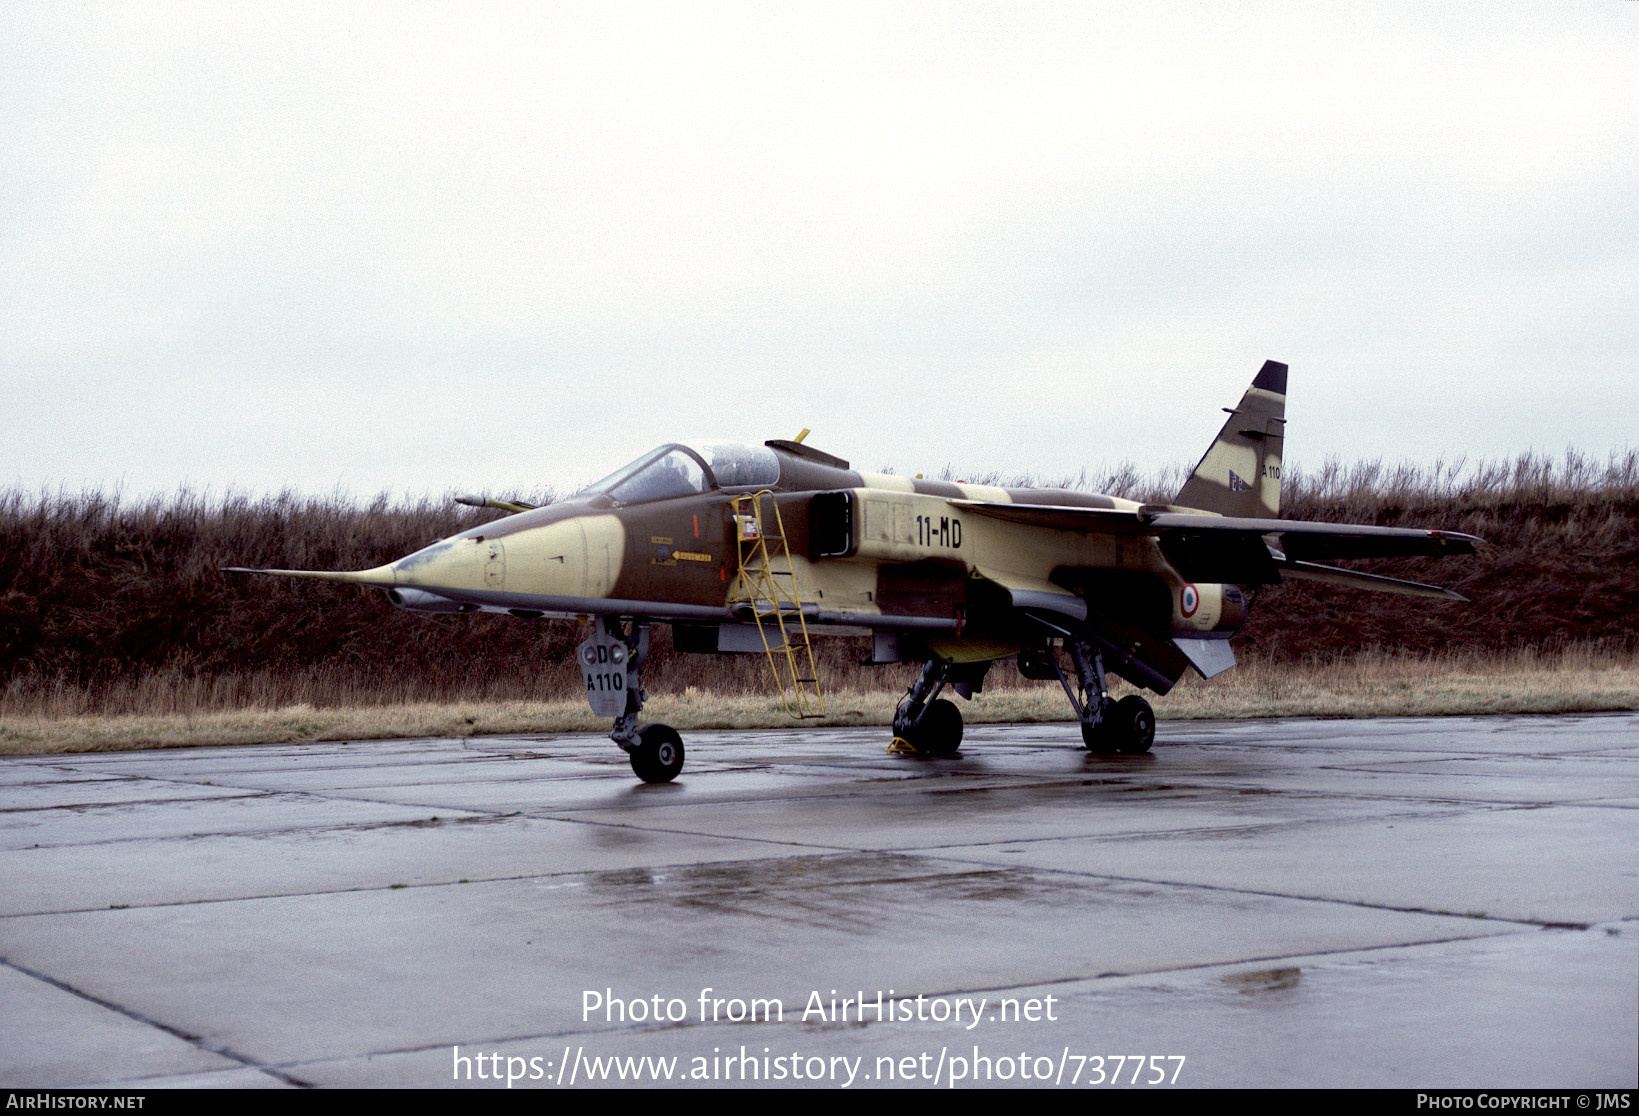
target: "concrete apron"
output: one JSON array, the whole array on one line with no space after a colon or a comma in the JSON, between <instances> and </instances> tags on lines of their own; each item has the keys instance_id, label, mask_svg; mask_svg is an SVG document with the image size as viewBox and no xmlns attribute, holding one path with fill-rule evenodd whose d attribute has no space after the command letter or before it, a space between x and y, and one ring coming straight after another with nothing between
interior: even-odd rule
<instances>
[{"instance_id":1,"label":"concrete apron","mask_svg":"<svg viewBox=\"0 0 1639 1116\"><path fill-rule=\"evenodd\" d=\"M1150 756L1089 756L1072 725L973 726L955 759L888 757L882 730L688 733L688 767L674 785L637 785L621 753L599 736L539 736L223 748L0 760L0 1083L9 1086L303 1085L508 1087L608 1084L863 1086L1181 1086L1286 1085L1631 1088L1639 1069L1639 715L1164 724Z\"/></svg>"}]
</instances>

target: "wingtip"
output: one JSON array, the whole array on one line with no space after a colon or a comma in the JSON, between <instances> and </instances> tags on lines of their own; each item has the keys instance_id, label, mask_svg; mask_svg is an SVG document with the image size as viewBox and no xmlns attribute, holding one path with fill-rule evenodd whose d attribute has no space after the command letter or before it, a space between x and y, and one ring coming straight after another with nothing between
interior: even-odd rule
<instances>
[{"instance_id":1,"label":"wingtip","mask_svg":"<svg viewBox=\"0 0 1639 1116\"><path fill-rule=\"evenodd\" d=\"M1454 556L1474 555L1480 548L1488 545L1485 539L1471 534L1453 531L1435 530L1429 534L1438 541L1442 554Z\"/></svg>"}]
</instances>

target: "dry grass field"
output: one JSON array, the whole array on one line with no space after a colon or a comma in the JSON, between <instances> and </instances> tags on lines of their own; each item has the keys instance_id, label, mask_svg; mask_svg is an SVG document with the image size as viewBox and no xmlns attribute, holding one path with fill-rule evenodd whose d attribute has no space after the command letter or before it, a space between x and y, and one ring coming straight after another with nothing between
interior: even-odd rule
<instances>
[{"instance_id":1,"label":"dry grass field","mask_svg":"<svg viewBox=\"0 0 1639 1116\"><path fill-rule=\"evenodd\" d=\"M361 568L382 563L496 515L428 497L412 501L178 496L132 503L107 494L26 494L0 492L0 752L53 751L165 745L489 732L604 731L580 702L571 651L584 634L575 622L408 613L391 607L377 591L329 583L235 577L219 567ZM1374 463L1287 474L1282 513L1293 518L1452 528L1481 536L1489 543L1476 558L1360 563L1357 568L1450 585L1473 600L1465 606L1293 583L1263 589L1238 645L1244 666L1210 682L1192 679L1155 704L1161 718L1522 712L1639 708L1639 451L1599 461L1579 455L1391 470ZM761 657L679 656L661 625L644 679L655 699L645 714L683 728L789 724L777 701L767 696ZM886 723L910 669L860 667L857 641L821 642L831 723ZM1060 720L1069 714L1056 686L1025 683L1003 663L984 694L964 711L969 720ZM1103 477L1039 478L960 472L965 478L989 483L1074 487L1164 501L1177 480L1122 469ZM551 494L516 494L543 503Z\"/></svg>"},{"instance_id":2,"label":"dry grass field","mask_svg":"<svg viewBox=\"0 0 1639 1116\"><path fill-rule=\"evenodd\" d=\"M1186 679L1171 695L1152 699L1160 720L1290 717L1422 716L1591 712L1639 709L1639 658L1582 647L1544 655L1533 651L1413 658L1370 653L1323 663L1293 664L1253 661L1212 680ZM235 744L573 732L605 733L609 722L595 718L583 699L379 703L364 705L207 706L191 713L0 715L0 754L40 754ZM793 723L776 695L688 688L652 694L644 718L687 729L790 727ZM1032 683L1014 677L963 704L967 723L1023 723L1073 720L1057 683ZM888 725L903 691L844 690L826 694L826 716L815 725Z\"/></svg>"}]
</instances>

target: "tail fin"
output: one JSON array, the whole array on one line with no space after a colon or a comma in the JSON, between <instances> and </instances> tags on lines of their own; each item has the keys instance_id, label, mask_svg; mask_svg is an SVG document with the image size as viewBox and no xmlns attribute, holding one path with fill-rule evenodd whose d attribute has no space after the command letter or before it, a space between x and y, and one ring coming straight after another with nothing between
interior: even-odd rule
<instances>
[{"instance_id":1,"label":"tail fin","mask_svg":"<svg viewBox=\"0 0 1639 1116\"><path fill-rule=\"evenodd\" d=\"M1275 518L1279 516L1284 417L1288 365L1267 360L1236 408L1174 500L1173 505L1236 517Z\"/></svg>"}]
</instances>

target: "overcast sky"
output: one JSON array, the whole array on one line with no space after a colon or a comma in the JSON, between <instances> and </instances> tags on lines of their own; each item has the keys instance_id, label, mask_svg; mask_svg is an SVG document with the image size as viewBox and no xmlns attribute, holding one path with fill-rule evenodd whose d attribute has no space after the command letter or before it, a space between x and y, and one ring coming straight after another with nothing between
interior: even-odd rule
<instances>
[{"instance_id":1,"label":"overcast sky","mask_svg":"<svg viewBox=\"0 0 1639 1116\"><path fill-rule=\"evenodd\" d=\"M1639 2L1447 3L662 4L18 3L0 5L0 486L170 490L410 492L569 490L665 440L785 438L811 426L810 442L868 469L1033 471L1047 479L1128 460L1146 469L1193 462L1265 358L1291 364L1287 461L1493 457L1574 447L1601 455L1639 442Z\"/></svg>"}]
</instances>

